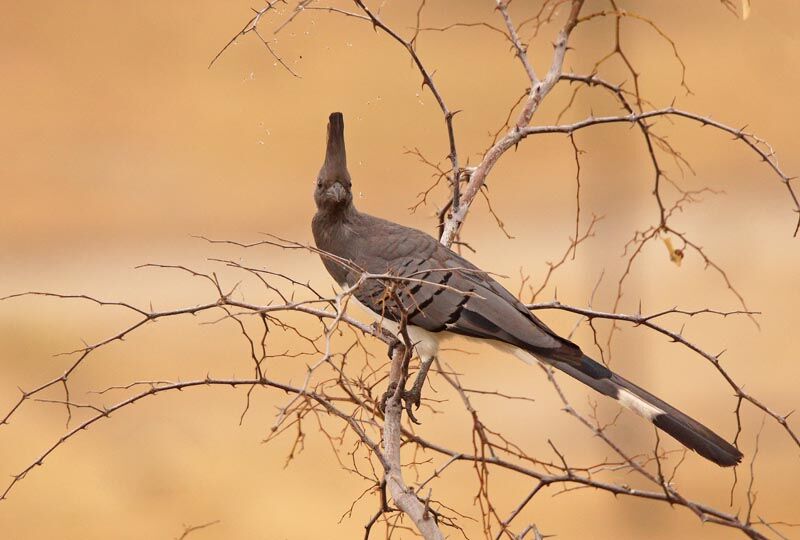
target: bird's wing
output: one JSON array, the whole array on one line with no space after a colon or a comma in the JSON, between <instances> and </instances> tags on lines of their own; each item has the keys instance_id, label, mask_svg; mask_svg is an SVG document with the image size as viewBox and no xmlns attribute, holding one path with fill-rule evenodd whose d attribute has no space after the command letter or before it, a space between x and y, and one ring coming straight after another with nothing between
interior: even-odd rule
<instances>
[{"instance_id":1,"label":"bird's wing","mask_svg":"<svg viewBox=\"0 0 800 540\"><path fill-rule=\"evenodd\" d=\"M395 280L368 279L355 293L356 298L380 316L397 322L405 315L407 323L434 332L447 331L472 337L501 341L524 349L534 354L571 363L580 361L581 351L577 346L556 334L537 318L507 290L489 275L424 233L392 223L377 249L362 249L359 264L370 272L398 276Z\"/></svg>"}]
</instances>

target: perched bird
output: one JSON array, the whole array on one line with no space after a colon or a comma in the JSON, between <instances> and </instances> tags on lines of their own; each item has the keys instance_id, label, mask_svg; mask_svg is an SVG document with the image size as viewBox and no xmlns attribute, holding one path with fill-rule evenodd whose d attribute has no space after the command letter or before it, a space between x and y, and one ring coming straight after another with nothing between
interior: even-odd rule
<instances>
[{"instance_id":1,"label":"perched bird","mask_svg":"<svg viewBox=\"0 0 800 540\"><path fill-rule=\"evenodd\" d=\"M347 168L342 113L332 113L329 118L325 159L317 180L314 194L317 210L312 222L313 235L326 269L341 287L353 287L364 273L396 275L394 280L366 279L353 292L354 298L376 317L382 326L399 337L401 321L405 319L407 333L421 362L420 372L408 397L417 405L427 369L437 354L441 340L453 334L482 340L531 364L538 361L558 369L645 418L692 450L721 466L733 466L740 462L742 455L738 449L698 422L584 354L576 344L558 335L535 316L512 294L486 273L424 232L360 212L354 207L350 175Z\"/></svg>"}]
</instances>

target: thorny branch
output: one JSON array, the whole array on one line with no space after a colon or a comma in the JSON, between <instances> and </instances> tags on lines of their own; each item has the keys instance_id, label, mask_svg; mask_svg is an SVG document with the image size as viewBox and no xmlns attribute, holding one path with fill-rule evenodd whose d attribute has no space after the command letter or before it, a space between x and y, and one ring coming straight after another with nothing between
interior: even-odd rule
<instances>
[{"instance_id":1,"label":"thorny branch","mask_svg":"<svg viewBox=\"0 0 800 540\"><path fill-rule=\"evenodd\" d=\"M595 319L603 319L628 322L636 326L643 326L666 336L673 342L681 344L710 362L734 391L737 399L747 401L771 417L783 428L794 443L800 448L800 438L789 425L787 420L791 412L782 415L769 408L759 400L746 392L721 365L721 353L715 355L707 352L685 338L682 333L670 330L658 324L653 320L670 315L682 315L690 317L706 314L719 315L725 317L736 315L755 316L758 312L743 311L739 310L726 312L706 308L692 311L683 310L675 308L648 315L632 315L617 313L609 313L567 305L557 301L527 305L531 310L546 309L559 309L582 315L588 321ZM737 424L741 431L741 412L738 407L736 411Z\"/></svg>"},{"instance_id":2,"label":"thorny branch","mask_svg":"<svg viewBox=\"0 0 800 540\"><path fill-rule=\"evenodd\" d=\"M391 467L394 458L381 451L369 433L379 428L375 419L380 417L377 400L373 396L371 380L378 371L348 376L327 352L308 371L319 378L313 383L308 377L302 386L291 385L263 376L257 378L221 379L210 377L182 382L136 382L116 389L144 389L112 405L92 405L95 414L76 425L12 478L12 482L6 488L3 497L34 468L75 435L117 411L148 397L175 390L211 386L274 388L294 396L287 406L280 410L273 433L284 430L296 423L294 419L309 413L322 413L342 420L387 471L399 472ZM686 506L709 520L744 530L753 537L759 537L749 524L743 524L734 517L699 503L691 503L673 493L647 492L594 479L594 475L615 467L631 467L641 473L644 467L630 456L617 464L605 463L585 469L532 459L497 432L492 431L479 418L467 395L470 391L441 369L439 373L459 391L473 419L476 432L472 453L448 449L446 442L434 442L402 429L402 434L384 432L384 446L398 442L398 436L423 448L447 455L448 463L438 467L435 477L443 476L449 464L456 461L472 461L487 482L486 468L489 465L510 469L538 479L543 487L555 483L574 483L620 494L665 501ZM386 339L374 328L363 325L339 311L310 307L305 301L299 300L287 305L254 305L222 295L217 301L155 314L123 302L105 302L79 294L82 300L112 306L142 315L146 321L154 317L175 317L207 310L236 308L250 314L268 314L277 317L281 312L300 312L315 318L344 323L363 333ZM569 306L539 305L533 308L560 307L588 317L615 317L646 326L685 344L706 357L698 347L652 321L669 314L695 316L704 314L733 315L742 312L689 311L673 309L650 315L625 316L589 311ZM114 341L115 338L144 328L143 323L80 350L80 359ZM393 498L398 505L398 498L418 507L415 514L422 525L430 524L419 511L420 502L407 489L400 489ZM398 380L403 377L402 367L406 359L403 353L395 353L389 381ZM340 309L352 290L332 299L313 300ZM212 275L186 270L207 279L216 293L225 290ZM490 513L505 530L515 514L502 520L493 508ZM74 408L88 406L71 400L50 400ZM487 485L481 488L487 511L491 501ZM334 375L333 379L318 376L319 370L326 366ZM23 402L36 398L41 390L23 393ZM327 325L324 340L329 343L333 331L333 323ZM7 422L22 403L17 404L5 417ZM387 414L400 406L391 401ZM519 462L544 468L542 473ZM384 431L399 423L384 423ZM71 367L70 375L75 376L78 365ZM398 354L403 354L404 362L398 362ZM341 392L333 395L330 391L338 388ZM555 474L546 471L562 471ZM421 482L420 489L428 480Z\"/></svg>"},{"instance_id":3,"label":"thorny branch","mask_svg":"<svg viewBox=\"0 0 800 540\"><path fill-rule=\"evenodd\" d=\"M526 100L513 128L487 151L482 160L473 171L461 197L460 206L446 221L441 239L443 244L450 245L456 238L473 200L485 183L489 173L504 153L512 147L517 145L523 137L520 132L528 126L534 114L542 102L560 79L570 34L575 27L583 4L583 0L572 0L570 10L566 20L556 39L551 65L544 79L538 79L530 65L525 47L520 43L516 33L510 33L511 39L524 66L530 77L531 87ZM513 29L513 24L507 10L507 3L498 2L498 9L503 15L507 28Z\"/></svg>"},{"instance_id":4,"label":"thorny branch","mask_svg":"<svg viewBox=\"0 0 800 540\"><path fill-rule=\"evenodd\" d=\"M168 392L211 386L275 389L293 397L280 409L268 440L288 430L309 414L318 418L320 414L338 419L387 474L387 484L395 502L419 527L430 528L433 539L439 537L437 522L455 526L443 507L434 510L416 494L434 478L442 478L454 462L468 461L475 467L480 483L479 500L484 511L484 529L489 536L508 530L512 521L529 501L546 486L554 484L573 484L625 495L668 502L689 508L704 520L743 530L754 539L762 537L753 527L759 523L743 523L734 516L698 502L689 501L671 487L665 491L645 491L595 478L609 471L630 469L652 481L655 476L646 469L647 461L623 454L620 462L604 462L587 468L568 464L562 454L557 462L534 458L482 420L468 395L476 390L463 387L457 376L439 367L439 375L456 389L473 420L474 435L472 452L452 449L446 441L434 441L400 427L400 419L383 423L384 450L376 444L375 434L379 433L381 413L373 389L382 367L349 374L344 370L344 360L336 362L330 343L337 324L344 324L361 333L389 341L377 328L364 325L346 315L342 310L354 289L347 290L333 298L297 300L289 304L258 305L232 299L222 291L227 290L213 274L197 272L187 268L186 273L206 280L219 297L216 301L171 311L151 312L124 302L106 302L84 295L46 295L58 298L75 298L132 312L143 317L144 321L167 317L176 317L219 309L226 314L220 321L231 319L231 309L238 309L238 317L267 315L274 321L284 313L297 312L326 322L319 361L309 366L308 375L301 385L293 385L262 375L251 378L205 378L183 381L139 381L102 390L94 395L103 396L113 392L134 390L128 397L110 404L81 403L70 399L45 399L40 401L88 410L94 414L81 420L14 476L0 498L5 498L14 487L61 446L92 425L141 400ZM504 518L493 504L489 482L488 466L504 468L537 479L541 487L532 491L517 511ZM691 311L676 308L648 315L626 315L597 312L553 303L534 305L533 309L560 308L588 317L616 318L653 329L683 344L707 359L716 360L678 334L653 321L669 315L695 316L706 315L725 316L747 314L742 312L724 312L707 309ZM400 474L399 449L402 441L446 456L446 463L436 465L432 476L420 482L417 488L408 487ZM387 415L400 416L399 392L404 386L409 357L404 351L411 350L413 344L395 349L388 383L398 382L387 406ZM77 351L81 362L90 354L131 333L145 330L149 325L136 323L127 329ZM39 398L46 386L23 393L22 402L15 405L5 416L7 423L23 403ZM382 479L340 462L342 466L379 486ZM344 445L344 439L322 428L328 434L336 451ZM79 375L77 363L71 367L66 380ZM243 265L240 270L252 276L263 276ZM485 392L503 398L514 397L498 392ZM387 519L392 512L388 508L378 519ZM608 438L607 443L620 452L619 447ZM569 414L578 414L567 403ZM294 290L309 290L301 284ZM247 326L238 327L247 336ZM312 307L318 303L326 308Z\"/></svg>"}]
</instances>

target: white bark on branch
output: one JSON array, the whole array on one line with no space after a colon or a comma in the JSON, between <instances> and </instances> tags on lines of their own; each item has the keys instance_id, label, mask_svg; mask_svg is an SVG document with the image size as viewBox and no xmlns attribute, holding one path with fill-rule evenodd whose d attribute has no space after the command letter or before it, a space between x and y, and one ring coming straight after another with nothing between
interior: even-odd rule
<instances>
[{"instance_id":1,"label":"white bark on branch","mask_svg":"<svg viewBox=\"0 0 800 540\"><path fill-rule=\"evenodd\" d=\"M516 33L504 3L497 4L508 27L519 56L531 80L532 85L525 105L514 127L487 152L482 161L473 172L456 209L455 207L450 217L446 220L440 240L442 244L450 246L456 237L474 199L484 184L488 174L503 154L509 149L519 143L524 136L522 130L527 126L541 102L561 77L569 37L577 22L584 0L573 0L568 18L560 32L555 43L551 67L543 80L537 80L522 46L516 38Z\"/></svg>"},{"instance_id":2,"label":"white bark on branch","mask_svg":"<svg viewBox=\"0 0 800 540\"><path fill-rule=\"evenodd\" d=\"M406 348L399 346L394 348L389 383L391 388L395 388L395 392L386 400L383 439L384 458L386 463L385 478L387 487L391 496L398 508L411 518L419 532L427 540L443 540L444 537L432 513L418 498L414 490L407 486L402 476L400 453L403 433L401 423L403 407L401 398L404 386L403 367Z\"/></svg>"}]
</instances>

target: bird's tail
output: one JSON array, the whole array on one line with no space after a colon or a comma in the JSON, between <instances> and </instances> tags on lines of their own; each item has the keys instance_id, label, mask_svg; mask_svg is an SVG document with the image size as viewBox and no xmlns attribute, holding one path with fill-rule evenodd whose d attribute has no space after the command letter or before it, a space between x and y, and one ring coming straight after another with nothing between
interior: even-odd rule
<instances>
[{"instance_id":1,"label":"bird's tail","mask_svg":"<svg viewBox=\"0 0 800 540\"><path fill-rule=\"evenodd\" d=\"M579 367L559 360L548 362L555 367L597 391L616 400L623 406L651 421L654 425L674 438L690 449L695 451L707 459L723 467L733 466L739 463L743 456L739 450L711 430L682 412L650 393L613 372L603 365L583 354Z\"/></svg>"}]
</instances>

